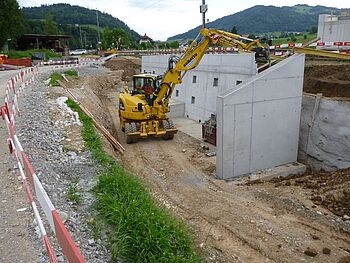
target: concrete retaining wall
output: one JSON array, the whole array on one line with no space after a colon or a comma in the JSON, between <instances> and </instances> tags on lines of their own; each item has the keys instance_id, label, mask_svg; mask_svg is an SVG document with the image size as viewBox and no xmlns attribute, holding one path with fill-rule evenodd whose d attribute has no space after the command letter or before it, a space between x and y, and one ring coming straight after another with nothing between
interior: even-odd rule
<instances>
[{"instance_id":1,"label":"concrete retaining wall","mask_svg":"<svg viewBox=\"0 0 350 263\"><path fill-rule=\"evenodd\" d=\"M317 170L321 169L328 170L332 170L350 167L350 100L337 100L326 98L321 98L317 99L315 95L304 95L302 102L301 123L298 160Z\"/></svg>"},{"instance_id":2,"label":"concrete retaining wall","mask_svg":"<svg viewBox=\"0 0 350 263\"><path fill-rule=\"evenodd\" d=\"M191 119L201 122L207 120L211 115L216 113L216 99L217 95L228 90L234 89L237 84L248 79L257 74L257 67L255 61L254 54L243 53L245 54L206 54L196 69L187 72L183 80L182 84L177 85L171 98L185 103L185 116ZM146 56L142 57L142 72L146 71L151 73L162 74L166 71L169 55L158 55L156 56ZM214 79L217 79L217 83L214 84Z\"/></svg>"},{"instance_id":3,"label":"concrete retaining wall","mask_svg":"<svg viewBox=\"0 0 350 263\"><path fill-rule=\"evenodd\" d=\"M217 178L227 179L254 172L258 170L269 168L297 161L298 145L304 70L305 55L294 55L263 72L235 88L218 96L217 107Z\"/></svg>"}]
</instances>

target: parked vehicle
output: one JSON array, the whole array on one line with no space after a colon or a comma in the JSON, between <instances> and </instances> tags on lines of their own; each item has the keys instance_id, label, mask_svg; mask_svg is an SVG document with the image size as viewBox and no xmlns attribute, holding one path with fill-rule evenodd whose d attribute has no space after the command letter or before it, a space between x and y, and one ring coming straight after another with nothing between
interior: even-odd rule
<instances>
[{"instance_id":1,"label":"parked vehicle","mask_svg":"<svg viewBox=\"0 0 350 263\"><path fill-rule=\"evenodd\" d=\"M72 50L68 53L71 55L78 55L87 54L87 50L85 49L75 49L77 50Z\"/></svg>"}]
</instances>

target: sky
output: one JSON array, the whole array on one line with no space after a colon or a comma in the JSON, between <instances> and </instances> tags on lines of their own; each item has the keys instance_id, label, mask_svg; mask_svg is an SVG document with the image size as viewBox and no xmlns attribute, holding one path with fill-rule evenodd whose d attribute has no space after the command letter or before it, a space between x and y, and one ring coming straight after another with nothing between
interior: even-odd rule
<instances>
[{"instance_id":1,"label":"sky","mask_svg":"<svg viewBox=\"0 0 350 263\"><path fill-rule=\"evenodd\" d=\"M42 4L67 3L73 5L77 5L92 9L96 9L110 14L126 23L132 29L142 35L146 34L154 40L165 40L169 37L178 34L183 33L201 24L202 22L202 16L198 10L203 0L108 0L18 0L21 7L38 6ZM251 0L205 0L209 10L206 14L206 19L213 21L224 16L230 15L256 5L261 5L290 6L298 4L319 5L341 8L350 8L350 3L346 0L298 0L300 1L288 0L281 1L279 5L276 0L267 0L263 1Z\"/></svg>"}]
</instances>

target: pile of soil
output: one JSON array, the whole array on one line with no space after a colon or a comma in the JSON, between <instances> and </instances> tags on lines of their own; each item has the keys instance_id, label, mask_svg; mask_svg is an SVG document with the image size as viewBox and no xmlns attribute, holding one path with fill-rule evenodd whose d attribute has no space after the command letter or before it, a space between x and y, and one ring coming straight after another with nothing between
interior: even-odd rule
<instances>
[{"instance_id":1,"label":"pile of soil","mask_svg":"<svg viewBox=\"0 0 350 263\"><path fill-rule=\"evenodd\" d=\"M304 92L309 93L315 94L320 93L327 97L343 97L350 98L350 63L346 63L342 64L314 65L305 67L304 84Z\"/></svg>"},{"instance_id":2,"label":"pile of soil","mask_svg":"<svg viewBox=\"0 0 350 263\"><path fill-rule=\"evenodd\" d=\"M136 58L132 57L116 57L106 62L104 66L112 70L112 71L123 70L122 79L124 81L130 81L133 75L138 74L140 73L141 67L141 59Z\"/></svg>"},{"instance_id":3,"label":"pile of soil","mask_svg":"<svg viewBox=\"0 0 350 263\"><path fill-rule=\"evenodd\" d=\"M274 181L279 183L275 186L280 186L284 187L293 185L302 187L302 188L311 190L311 194L310 198L314 203L316 205L320 205L326 208L334 214L338 216L343 216L345 215L350 216L350 168L339 170L333 172L319 171L306 172L305 174L295 177L287 178Z\"/></svg>"}]
</instances>

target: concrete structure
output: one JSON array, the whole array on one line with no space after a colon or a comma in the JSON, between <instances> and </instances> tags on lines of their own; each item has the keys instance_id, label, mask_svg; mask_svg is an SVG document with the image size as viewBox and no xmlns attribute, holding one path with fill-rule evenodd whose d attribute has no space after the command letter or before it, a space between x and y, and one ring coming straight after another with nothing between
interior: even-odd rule
<instances>
[{"instance_id":1,"label":"concrete structure","mask_svg":"<svg viewBox=\"0 0 350 263\"><path fill-rule=\"evenodd\" d=\"M174 100L176 99L171 99L170 104L170 112L166 115L170 118L184 117L185 115L185 103L180 101Z\"/></svg>"},{"instance_id":2,"label":"concrete structure","mask_svg":"<svg viewBox=\"0 0 350 263\"><path fill-rule=\"evenodd\" d=\"M295 162L297 158L302 97L305 55L301 54L293 56L268 69L244 83L219 95L217 103L217 178L228 179L260 170Z\"/></svg>"},{"instance_id":3,"label":"concrete structure","mask_svg":"<svg viewBox=\"0 0 350 263\"><path fill-rule=\"evenodd\" d=\"M302 162L309 165L314 169L332 170L350 167L350 100L338 100L312 95L304 95L302 103L301 122L298 159Z\"/></svg>"},{"instance_id":4,"label":"concrete structure","mask_svg":"<svg viewBox=\"0 0 350 263\"><path fill-rule=\"evenodd\" d=\"M171 98L179 102L183 102L185 106L185 117L195 120L199 122L203 122L208 119L212 114L216 114L216 99L217 95L226 91L233 89L239 84L257 74L257 68L253 53L244 53L240 54L205 54L198 67L193 70L187 72L182 84L177 85ZM167 68L169 55L156 55L154 56L146 56L142 57L142 72L146 72L159 74L163 74Z\"/></svg>"},{"instance_id":5,"label":"concrete structure","mask_svg":"<svg viewBox=\"0 0 350 263\"><path fill-rule=\"evenodd\" d=\"M318 31L317 35L320 39L320 42L350 42L350 14L346 15L337 15L321 14L319 16ZM339 49L345 48L349 48L350 47L345 47L339 46L341 47L333 47ZM322 48L321 46L317 48Z\"/></svg>"}]
</instances>

